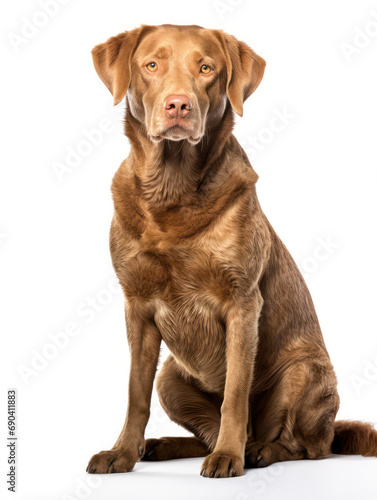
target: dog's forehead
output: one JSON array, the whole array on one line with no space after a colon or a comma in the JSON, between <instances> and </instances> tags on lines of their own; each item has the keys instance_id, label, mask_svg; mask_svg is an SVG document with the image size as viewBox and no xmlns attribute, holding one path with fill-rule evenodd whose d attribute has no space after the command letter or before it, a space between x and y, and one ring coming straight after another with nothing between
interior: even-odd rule
<instances>
[{"instance_id":1,"label":"dog's forehead","mask_svg":"<svg viewBox=\"0 0 377 500\"><path fill-rule=\"evenodd\" d=\"M177 54L197 53L199 55L215 57L222 55L222 48L219 38L214 31L195 26L169 26L164 25L156 27L153 31L146 34L141 41L135 53L135 57L142 57L151 54L156 54L162 58L168 58L172 53Z\"/></svg>"}]
</instances>

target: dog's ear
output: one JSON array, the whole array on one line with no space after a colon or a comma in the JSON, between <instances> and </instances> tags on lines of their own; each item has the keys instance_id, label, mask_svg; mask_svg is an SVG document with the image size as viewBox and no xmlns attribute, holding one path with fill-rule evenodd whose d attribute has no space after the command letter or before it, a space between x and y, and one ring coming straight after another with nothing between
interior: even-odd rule
<instances>
[{"instance_id":1,"label":"dog's ear","mask_svg":"<svg viewBox=\"0 0 377 500\"><path fill-rule=\"evenodd\" d=\"M139 41L142 28L137 28L112 37L104 43L97 45L92 51L93 62L98 75L110 91L114 99L114 105L120 103L125 96L129 87L131 80L131 59Z\"/></svg>"},{"instance_id":2,"label":"dog's ear","mask_svg":"<svg viewBox=\"0 0 377 500\"><path fill-rule=\"evenodd\" d=\"M243 113L243 104L246 100L256 89L262 80L266 64L265 60L254 52L246 43L239 41L234 37L225 33L221 33L227 61L227 94L230 102L235 112L241 117Z\"/></svg>"}]
</instances>

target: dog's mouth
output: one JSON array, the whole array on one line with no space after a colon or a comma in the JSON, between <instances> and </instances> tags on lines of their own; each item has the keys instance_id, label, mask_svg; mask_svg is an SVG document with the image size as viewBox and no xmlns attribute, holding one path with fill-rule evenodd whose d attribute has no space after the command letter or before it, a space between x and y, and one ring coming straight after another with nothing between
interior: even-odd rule
<instances>
[{"instance_id":1,"label":"dog's mouth","mask_svg":"<svg viewBox=\"0 0 377 500\"><path fill-rule=\"evenodd\" d=\"M194 132L194 130L190 127L182 120L174 120L174 123L169 124L169 126L161 131L158 135L152 135L151 138L154 142L160 142L163 140L179 141L187 139L191 144L196 144L201 141L201 136Z\"/></svg>"}]
</instances>

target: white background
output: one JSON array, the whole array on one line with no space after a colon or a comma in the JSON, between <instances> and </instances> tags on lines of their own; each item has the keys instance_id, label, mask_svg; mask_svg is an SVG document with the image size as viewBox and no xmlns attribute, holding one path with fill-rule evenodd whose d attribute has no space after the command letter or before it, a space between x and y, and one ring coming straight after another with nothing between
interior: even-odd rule
<instances>
[{"instance_id":1,"label":"white background","mask_svg":"<svg viewBox=\"0 0 377 500\"><path fill-rule=\"evenodd\" d=\"M377 458L335 457L323 461L277 464L262 471L248 471L243 478L212 480L199 477L201 459L137 464L133 473L93 478L84 472L91 454L112 447L125 418L129 360L124 323L122 295L115 290L107 236L112 214L110 183L117 168L130 150L122 129L123 104L112 109L112 97L93 70L90 52L93 46L122 31L144 24L176 23L221 28L245 41L267 60L265 79L246 105L243 119L237 119L236 133L259 175L258 194L264 211L302 269L314 299L326 342L338 376L341 401L339 417L377 422L377 370L376 313L377 251L376 226L377 2L355 0L320 0L311 3L298 0L222 0L159 1L71 0L55 8L55 14L46 20L39 1L2 2L1 6L1 130L0 236L2 369L1 412L1 496L6 490L6 388L16 387L18 392L18 499L179 499L204 498L239 500L281 498L375 498ZM66 163L67 150L85 148L85 132L105 126L106 131L87 155L76 158L77 165L59 179L53 165ZM147 436L185 434L164 416L154 395ZM73 322L79 329L75 337L69 337L64 348L48 351L52 338ZM39 362L38 371L22 376L45 350L55 358ZM287 117L276 132L269 130L271 119L283 112ZM30 38L19 44L13 40L24 33ZM256 154L251 145L256 136L260 146ZM93 297L102 309L96 311L90 304ZM46 25L36 28L24 27L30 22ZM359 33L369 31L367 38Z\"/></svg>"}]
</instances>

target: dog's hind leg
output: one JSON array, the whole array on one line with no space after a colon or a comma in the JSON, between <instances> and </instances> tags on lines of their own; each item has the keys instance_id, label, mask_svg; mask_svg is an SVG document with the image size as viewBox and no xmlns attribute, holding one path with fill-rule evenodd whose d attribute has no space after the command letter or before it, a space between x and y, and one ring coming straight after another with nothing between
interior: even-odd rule
<instances>
[{"instance_id":1,"label":"dog's hind leg","mask_svg":"<svg viewBox=\"0 0 377 500\"><path fill-rule=\"evenodd\" d=\"M256 432L256 440L250 439L247 443L245 453L245 468L264 467L276 462L306 459L320 459L329 456L334 435L334 421L339 405L339 399L336 389L336 380L330 362L322 361L307 360L307 361L291 365L282 376L275 389L271 391L268 399L264 401L263 409L257 419Z\"/></svg>"},{"instance_id":2,"label":"dog's hind leg","mask_svg":"<svg viewBox=\"0 0 377 500\"><path fill-rule=\"evenodd\" d=\"M161 404L170 419L190 432L196 437L167 437L159 439L150 439L146 441L146 448L142 460L164 460L178 458L198 457L206 456L214 449L219 433L221 416L220 411L221 401L219 397L203 392L190 377L183 376L173 357L169 356L165 362L157 379L157 390Z\"/></svg>"},{"instance_id":3,"label":"dog's hind leg","mask_svg":"<svg viewBox=\"0 0 377 500\"><path fill-rule=\"evenodd\" d=\"M154 461L175 459L182 458L203 457L209 454L210 452L208 448L202 440L196 437L164 437L157 439L154 438L146 440L144 455L141 460L146 461Z\"/></svg>"}]
</instances>

